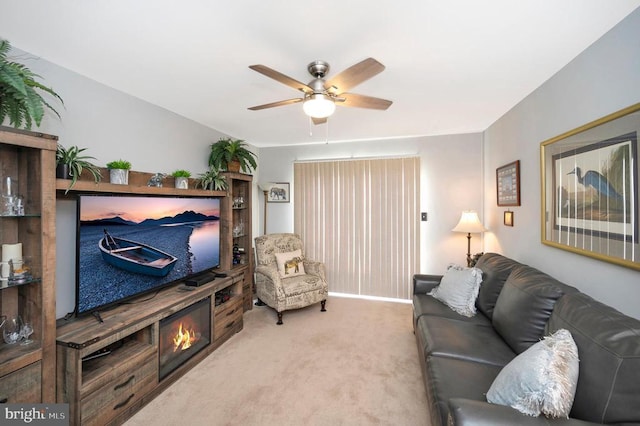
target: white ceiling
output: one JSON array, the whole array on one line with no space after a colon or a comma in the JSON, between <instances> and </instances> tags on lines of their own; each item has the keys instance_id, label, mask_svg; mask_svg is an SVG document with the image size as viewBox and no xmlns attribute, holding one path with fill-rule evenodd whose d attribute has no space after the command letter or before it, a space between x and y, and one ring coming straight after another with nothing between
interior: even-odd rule
<instances>
[{"instance_id":1,"label":"white ceiling","mask_svg":"<svg viewBox=\"0 0 640 426\"><path fill-rule=\"evenodd\" d=\"M260 147L291 144L374 139L475 132L485 129L640 5L640 0L327 0L319 1L251 0L219 1L209 0L174 1L164 0L55 0L0 0L0 35L16 47L105 84ZM386 111L339 107L327 125L311 126L299 104L252 112L246 107L300 96L299 92L247 68L251 64L263 64L305 83L312 80L305 67L313 60L326 60L331 66L329 77L370 56L387 66L385 71L349 91L392 100L394 104Z\"/></svg>"}]
</instances>

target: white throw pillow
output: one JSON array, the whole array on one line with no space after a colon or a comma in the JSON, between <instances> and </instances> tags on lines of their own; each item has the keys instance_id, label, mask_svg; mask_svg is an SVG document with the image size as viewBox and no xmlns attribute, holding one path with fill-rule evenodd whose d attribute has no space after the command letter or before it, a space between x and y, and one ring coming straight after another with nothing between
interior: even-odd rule
<instances>
[{"instance_id":1,"label":"white throw pillow","mask_svg":"<svg viewBox=\"0 0 640 426\"><path fill-rule=\"evenodd\" d=\"M482 271L477 268L466 268L456 265L451 264L442 278L440 284L431 291L428 294L439 300L447 305L456 312L464 316L471 317L476 314L475 302L477 298L482 280Z\"/></svg>"},{"instance_id":2,"label":"white throw pillow","mask_svg":"<svg viewBox=\"0 0 640 426\"><path fill-rule=\"evenodd\" d=\"M291 252L281 253L275 253L277 268L281 278L285 278L300 275L304 275L305 273L303 262L303 258L300 249Z\"/></svg>"},{"instance_id":3,"label":"white throw pillow","mask_svg":"<svg viewBox=\"0 0 640 426\"><path fill-rule=\"evenodd\" d=\"M520 354L502 369L492 384L487 394L487 401L496 404L510 406L527 415L536 416L543 414L549 417L559 417L568 418L573 403L578 379L579 363L577 347L569 331L565 329L561 329L545 338Z\"/></svg>"}]
</instances>

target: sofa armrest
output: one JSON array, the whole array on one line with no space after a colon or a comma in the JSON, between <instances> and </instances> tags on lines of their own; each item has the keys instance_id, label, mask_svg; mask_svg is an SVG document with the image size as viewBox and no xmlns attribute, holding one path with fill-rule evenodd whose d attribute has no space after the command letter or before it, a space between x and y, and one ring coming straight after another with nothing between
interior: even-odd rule
<instances>
[{"instance_id":1,"label":"sofa armrest","mask_svg":"<svg viewBox=\"0 0 640 426\"><path fill-rule=\"evenodd\" d=\"M451 426L455 425L468 426L510 426L514 425L531 426L553 425L570 426L592 426L598 424L575 419L571 419L555 418L551 419L543 416L534 417L523 414L513 408L481 401L458 398L453 398L449 400L449 415L448 424Z\"/></svg>"},{"instance_id":2,"label":"sofa armrest","mask_svg":"<svg viewBox=\"0 0 640 426\"><path fill-rule=\"evenodd\" d=\"M413 277L413 294L426 294L438 285L442 279L442 275L415 274Z\"/></svg>"}]
</instances>

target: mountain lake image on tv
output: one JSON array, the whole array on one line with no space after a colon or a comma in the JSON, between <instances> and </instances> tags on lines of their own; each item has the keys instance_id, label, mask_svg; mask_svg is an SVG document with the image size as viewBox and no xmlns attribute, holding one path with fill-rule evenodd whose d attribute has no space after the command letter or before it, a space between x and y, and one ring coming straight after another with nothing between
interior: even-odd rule
<instances>
[{"instance_id":1,"label":"mountain lake image on tv","mask_svg":"<svg viewBox=\"0 0 640 426\"><path fill-rule=\"evenodd\" d=\"M138 295L156 290L161 287L218 267L220 259L220 199L210 198L80 195L78 202L78 225L76 299L76 314L80 315L98 310Z\"/></svg>"}]
</instances>

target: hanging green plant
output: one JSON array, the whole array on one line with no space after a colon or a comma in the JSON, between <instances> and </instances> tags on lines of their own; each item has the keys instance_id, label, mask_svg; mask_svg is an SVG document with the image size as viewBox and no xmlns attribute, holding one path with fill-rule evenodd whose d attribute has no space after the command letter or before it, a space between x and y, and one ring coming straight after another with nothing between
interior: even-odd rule
<instances>
[{"instance_id":1,"label":"hanging green plant","mask_svg":"<svg viewBox=\"0 0 640 426\"><path fill-rule=\"evenodd\" d=\"M8 60L7 55L11 47L8 41L0 39L0 125L7 117L12 127L31 129L33 122L39 127L44 115L44 107L48 108L60 117L59 113L40 95L36 89L48 93L63 103L62 98L50 88L36 81L40 76L34 73L25 66Z\"/></svg>"}]
</instances>

